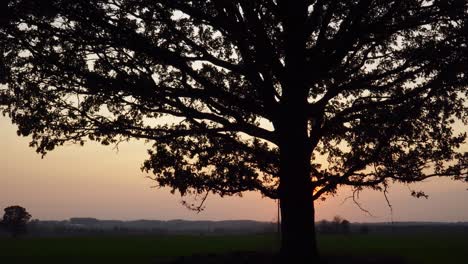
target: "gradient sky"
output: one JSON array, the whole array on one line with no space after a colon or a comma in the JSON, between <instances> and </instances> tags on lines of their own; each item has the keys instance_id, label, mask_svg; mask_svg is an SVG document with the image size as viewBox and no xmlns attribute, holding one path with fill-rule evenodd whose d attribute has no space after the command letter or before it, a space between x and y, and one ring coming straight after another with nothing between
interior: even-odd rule
<instances>
[{"instance_id":1,"label":"gradient sky","mask_svg":"<svg viewBox=\"0 0 468 264\"><path fill-rule=\"evenodd\" d=\"M168 189L150 188L154 183L139 169L146 156L146 150L149 146L140 141L120 144L119 150L93 143L88 143L83 147L71 145L58 148L43 158L28 146L29 139L16 136L16 129L7 118L0 116L0 208L18 204L24 207L36 218L43 220L52 219L62 220L72 217L94 217L102 219L159 219L163 220L176 219L206 220L247 219L266 221L276 221L276 206L275 202L256 193L245 193L242 198L237 197L221 198L214 196L208 197L206 210L198 214L182 206L180 196L171 194ZM423 190L429 195L429 199L416 199L411 196L407 186L393 185L389 191L389 197L393 207L393 221L468 221L468 185L444 179L432 179L410 186L414 189ZM349 188L342 188L337 195L317 204L317 219L330 219L337 214L354 222L374 222L391 221L392 215L382 194L374 191L365 191L360 196L359 202L374 215L370 216L363 212L350 200L343 202L350 194Z\"/></svg>"}]
</instances>

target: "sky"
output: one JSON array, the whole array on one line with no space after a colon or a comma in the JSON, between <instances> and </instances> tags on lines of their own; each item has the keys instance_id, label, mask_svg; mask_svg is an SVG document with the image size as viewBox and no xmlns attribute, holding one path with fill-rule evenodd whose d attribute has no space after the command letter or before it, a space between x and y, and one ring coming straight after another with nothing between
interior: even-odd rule
<instances>
[{"instance_id":1,"label":"sky","mask_svg":"<svg viewBox=\"0 0 468 264\"><path fill-rule=\"evenodd\" d=\"M153 188L154 183L139 169L146 157L146 150L151 146L141 141L133 141L120 144L118 149L89 142L85 146L69 145L59 148L49 153L43 158L27 145L31 138L17 137L16 128L6 117L0 117L0 209L12 205L24 206L35 219L46 220L64 220L73 217L93 217L101 219L119 219L124 220L147 219L168 220L173 219L208 220L246 219L264 221L276 221L277 207L276 202L253 192L244 193L242 197L221 198L213 195L208 197L205 210L199 213L189 210L181 204L182 198L177 194L171 194L169 189ZM362 207L368 210L372 215L368 215L349 199L345 199L352 193L348 188L341 188L337 195L317 203L316 219L332 219L336 214L353 222L421 221L438 221L449 222L468 221L468 184L453 181L446 179L431 179L424 182L411 185L410 189L423 190L429 195L429 199L418 199L411 197L408 186L400 185L391 185L388 196L393 209L391 211L382 193L373 191L363 191L358 200Z\"/></svg>"}]
</instances>

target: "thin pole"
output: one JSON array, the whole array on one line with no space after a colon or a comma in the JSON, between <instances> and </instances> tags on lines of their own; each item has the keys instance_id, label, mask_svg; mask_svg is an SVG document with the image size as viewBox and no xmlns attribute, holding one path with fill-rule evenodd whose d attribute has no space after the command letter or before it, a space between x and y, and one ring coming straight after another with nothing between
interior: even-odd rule
<instances>
[{"instance_id":1,"label":"thin pole","mask_svg":"<svg viewBox=\"0 0 468 264\"><path fill-rule=\"evenodd\" d=\"M281 226L280 209L280 201L281 200L277 199L277 228L278 240L281 241Z\"/></svg>"}]
</instances>

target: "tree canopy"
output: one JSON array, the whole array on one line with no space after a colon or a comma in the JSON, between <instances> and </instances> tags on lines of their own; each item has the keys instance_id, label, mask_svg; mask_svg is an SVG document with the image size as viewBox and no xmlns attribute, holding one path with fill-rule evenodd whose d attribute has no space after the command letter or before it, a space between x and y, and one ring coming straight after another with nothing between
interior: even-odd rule
<instances>
[{"instance_id":1,"label":"tree canopy","mask_svg":"<svg viewBox=\"0 0 468 264\"><path fill-rule=\"evenodd\" d=\"M468 182L466 144L468 64L468 9L466 0L404 0L399 1L363 0L336 1L328 0L289 1L277 0L191 0L105 0L87 1L46 0L2 0L0 35L0 108L19 128L19 135L32 137L31 145L42 155L67 142L83 143L89 139L107 145L134 138L144 139L153 143L142 169L152 173L160 186L169 186L183 195L209 193L231 195L256 189L269 198L277 198L282 146L287 146L288 124L282 120L304 120L307 137L303 144L310 152L310 180L314 200L334 191L341 185L350 185L358 190L367 187L384 190L390 182L409 183L440 175Z\"/></svg>"},{"instance_id":2,"label":"tree canopy","mask_svg":"<svg viewBox=\"0 0 468 264\"><path fill-rule=\"evenodd\" d=\"M10 206L4 209L4 215L2 221L0 222L1 226L9 232L15 237L22 233L26 232L26 226L32 216L26 211L26 209L20 206Z\"/></svg>"}]
</instances>

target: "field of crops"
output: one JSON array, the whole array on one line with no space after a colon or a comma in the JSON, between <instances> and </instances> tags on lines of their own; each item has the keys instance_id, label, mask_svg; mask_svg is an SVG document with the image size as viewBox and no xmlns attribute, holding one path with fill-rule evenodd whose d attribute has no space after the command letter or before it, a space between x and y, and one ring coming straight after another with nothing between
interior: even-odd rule
<instances>
[{"instance_id":1,"label":"field of crops","mask_svg":"<svg viewBox=\"0 0 468 264\"><path fill-rule=\"evenodd\" d=\"M278 247L277 237L273 235L251 235L249 236L172 236L150 237L83 237L0 239L0 259L6 260L10 259L14 263L158 263L175 257L207 254L246 251L276 251ZM393 256L401 257L408 263L422 264L441 263L468 263L468 235L437 235L419 234L417 235L324 235L319 237L319 245L323 256L365 256L372 257Z\"/></svg>"}]
</instances>

